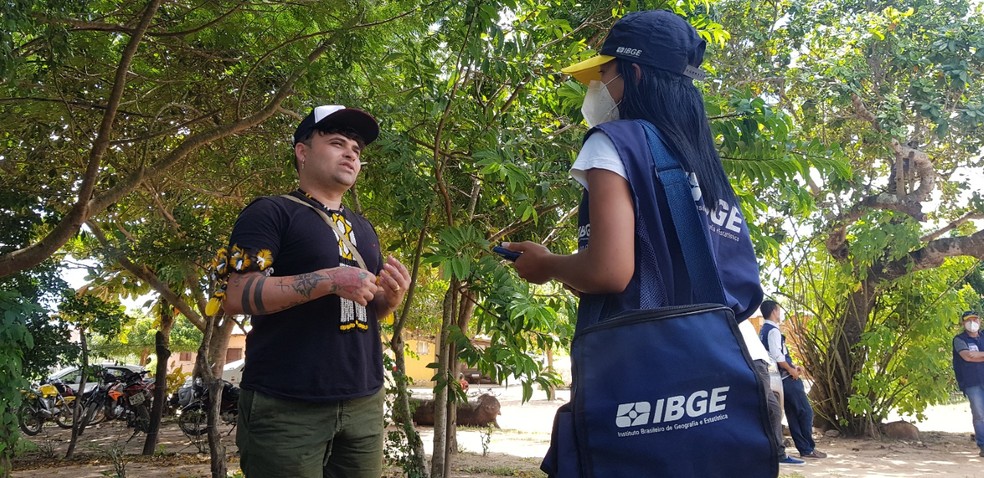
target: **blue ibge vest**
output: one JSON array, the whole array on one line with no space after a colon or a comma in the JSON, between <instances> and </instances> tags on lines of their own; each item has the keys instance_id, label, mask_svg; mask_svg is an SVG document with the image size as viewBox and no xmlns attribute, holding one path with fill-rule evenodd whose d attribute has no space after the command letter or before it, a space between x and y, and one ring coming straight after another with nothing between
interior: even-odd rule
<instances>
[{"instance_id":1,"label":"blue ibge vest","mask_svg":"<svg viewBox=\"0 0 984 478\"><path fill-rule=\"evenodd\" d=\"M778 330L779 326L770 321L765 321L760 329L759 336L760 340L772 356L772 352L769 348L768 336L772 329ZM786 337L781 335L781 347L785 352L784 359L788 364L793 365L794 364L786 346ZM785 368L779 367L781 378L785 379L791 375L789 373Z\"/></svg>"},{"instance_id":2,"label":"blue ibge vest","mask_svg":"<svg viewBox=\"0 0 984 478\"><path fill-rule=\"evenodd\" d=\"M634 273L626 289L616 294L582 294L578 312L577 330L572 343L573 380L571 402L560 409L555 420L550 450L541 467L551 477L607 478L638 477L713 478L773 478L778 475L778 445L769 420L765 387L755 372L735 320L745 320L758 306L762 297L757 264L744 221L735 203L722 202L712 213L703 207L695 181L689 181L654 129L652 149L647 141L647 124L635 121L618 121L601 124L587 134L607 134L624 164L634 206L635 230L624 233L634 235ZM590 245L587 192L580 210L580 248ZM662 182L653 171L662 171ZM679 237L673 223L680 225Z\"/></svg>"},{"instance_id":3,"label":"blue ibge vest","mask_svg":"<svg viewBox=\"0 0 984 478\"><path fill-rule=\"evenodd\" d=\"M968 362L961 358L954 347L952 351L952 362L956 379L961 390L965 390L970 387L975 386L984 385L984 363ZM979 335L976 339L969 336L968 332L964 332L955 337L955 340L962 340L967 344L970 350L975 350L973 346L979 351L984 351L984 334Z\"/></svg>"},{"instance_id":4,"label":"blue ibge vest","mask_svg":"<svg viewBox=\"0 0 984 478\"><path fill-rule=\"evenodd\" d=\"M606 134L612 141L625 167L635 209L635 270L631 281L623 292L616 294L582 294L578 311L577 329L582 328L624 311L694 303L690 290L701 285L691 285L682 259L682 251L670 218L669 208L662 199L662 186L653 175L648 144L642 127L637 121L622 120L603 123L593 128L586 134ZM705 207L696 185L692 184L698 208L705 213L700 216L709 230L708 241L720 276L727 306L732 308L738 323L750 316L761 302L763 295L759 278L759 269L744 219L737 204L721 201L713 212ZM579 231L590 231L588 202L589 192L585 189L579 211ZM579 250L590 244L590 233L579 236ZM661 234L648 234L648 224L653 224Z\"/></svg>"}]
</instances>

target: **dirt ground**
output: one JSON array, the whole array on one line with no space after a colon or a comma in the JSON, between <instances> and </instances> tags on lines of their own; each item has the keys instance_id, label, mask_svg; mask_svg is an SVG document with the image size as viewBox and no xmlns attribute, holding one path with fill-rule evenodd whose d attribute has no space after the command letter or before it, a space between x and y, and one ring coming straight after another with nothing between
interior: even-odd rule
<instances>
[{"instance_id":1,"label":"dirt ground","mask_svg":"<svg viewBox=\"0 0 984 478\"><path fill-rule=\"evenodd\" d=\"M782 465L779 476L788 478L813 477L984 477L984 458L979 457L971 433L970 413L966 403L930 408L927 420L917 424L921 431L919 441L865 440L817 436L817 448L828 453L828 458L808 461L805 465ZM37 450L15 458L13 477L96 478L119 476L161 478L193 478L210 476L207 452L201 453L199 447L208 448L186 438L173 421L166 423L154 457L139 456L145 437L142 433L127 442L132 433L122 422L107 423L86 431L76 449L77 458L69 462L62 460L71 434L47 423L41 435L28 438L38 446ZM568 398L562 391L558 400L549 401L540 393L530 402L521 405L519 387L484 387L471 393L489 392L497 396L502 404L502 414L498 421L501 429L460 428L458 436L460 454L455 455L452 476L463 478L488 478L506 476L533 478L545 476L538 469L539 461L547 447L554 410ZM228 468L231 473L239 469L233 433L224 438L229 457ZM433 433L428 427L419 428L429 453ZM387 471L386 477L402 476L396 468ZM125 474L119 474L114 465L125 464ZM112 457L114 451L125 450L122 459ZM231 429L225 426L222 433L231 433Z\"/></svg>"}]
</instances>

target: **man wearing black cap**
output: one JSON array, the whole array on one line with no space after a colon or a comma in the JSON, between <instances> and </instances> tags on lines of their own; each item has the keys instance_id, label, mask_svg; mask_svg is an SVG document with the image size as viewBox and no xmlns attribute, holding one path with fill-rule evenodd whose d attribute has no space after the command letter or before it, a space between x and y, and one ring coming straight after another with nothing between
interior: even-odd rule
<instances>
[{"instance_id":1,"label":"man wearing black cap","mask_svg":"<svg viewBox=\"0 0 984 478\"><path fill-rule=\"evenodd\" d=\"M958 386L969 400L971 409L976 442L980 451L979 455L984 457L984 341L980 332L980 321L979 314L975 311L967 311L963 313L961 321L964 329L962 333L954 337L952 351L952 362Z\"/></svg>"},{"instance_id":2,"label":"man wearing black cap","mask_svg":"<svg viewBox=\"0 0 984 478\"><path fill-rule=\"evenodd\" d=\"M329 105L314 108L294 132L294 165L299 175L299 188L287 195L257 198L241 212L231 235L227 262L230 273L223 303L226 314L250 314L252 330L248 333L237 436L242 470L247 477L379 477L382 472L383 421L383 371L379 319L393 312L403 298L410 279L406 268L392 256L383 261L378 239L369 221L341 204L343 195L354 185L361 169L361 149L378 137L379 127L370 115L358 109Z\"/></svg>"}]
</instances>

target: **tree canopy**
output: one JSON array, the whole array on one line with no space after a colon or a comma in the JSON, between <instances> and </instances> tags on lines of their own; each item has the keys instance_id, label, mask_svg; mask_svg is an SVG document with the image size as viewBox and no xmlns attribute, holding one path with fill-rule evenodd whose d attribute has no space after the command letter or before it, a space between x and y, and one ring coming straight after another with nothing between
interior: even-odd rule
<instances>
[{"instance_id":1,"label":"tree canopy","mask_svg":"<svg viewBox=\"0 0 984 478\"><path fill-rule=\"evenodd\" d=\"M206 264L216 249L224 245L238 211L255 196L284 193L295 186L289 137L300 118L314 105L333 103L364 108L381 120L382 136L366 152L362 178L346 202L372 219L386 247L414 270L415 283L394 327L424 327L444 340L439 380L447 380L459 355L499 375L520 370L535 380L540 368L528 361L529 349L547 351L567 344L573 298L560 290L520 285L487 249L501 240L537 240L560 252L575 250L574 216L580 192L567 173L585 131L579 109L584 87L559 74L561 67L592 54L615 19L631 9L670 8L687 17L708 41L703 91L720 153L742 202L771 289L796 315L806 317L801 354L816 373L818 411L834 425L857 431L888 406L918 410L918 398L885 402L884 397L917 397L920 386L876 384L872 378L932 363L939 374L949 315L981 297L964 280L978 276L984 252L984 203L972 180L980 181L984 135L984 24L980 3L967 0L880 2L789 0L775 2L693 1L572 2L568 0L271 2L259 0L214 1L15 0L6 3L0 37L0 277L15 277L66 251L100 261L91 292L134 294L153 290L197 327L205 330ZM483 352L463 339L480 330L496 343ZM914 351L930 345L931 357Z\"/></svg>"},{"instance_id":2,"label":"tree canopy","mask_svg":"<svg viewBox=\"0 0 984 478\"><path fill-rule=\"evenodd\" d=\"M984 257L984 204L976 188L982 173L982 84L976 80L984 67L984 27L979 3L959 1L931 2L861 2L784 1L773 15L726 15L723 23L736 39L729 66L743 73L741 83L786 120L780 131L790 138L770 151L783 151L787 157L815 158L840 164L826 173L820 168L800 171L783 181L765 182L774 172L755 179L763 244L775 245L762 255L777 269L771 291L785 297L793 314L812 318L800 350L821 386L814 391L815 408L831 425L862 433L894 406L917 411L940 395L926 393L914 400L914 390L930 391L946 369L948 325L953 323L956 311L981 299L958 294L966 277ZM725 11L739 13L754 8L737 2L723 4ZM910 374L911 380L890 380Z\"/></svg>"}]
</instances>

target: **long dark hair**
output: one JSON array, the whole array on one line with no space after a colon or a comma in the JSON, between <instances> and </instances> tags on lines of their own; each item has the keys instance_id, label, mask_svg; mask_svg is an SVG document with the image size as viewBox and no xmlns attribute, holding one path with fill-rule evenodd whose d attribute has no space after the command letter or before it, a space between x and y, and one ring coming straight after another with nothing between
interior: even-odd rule
<instances>
[{"instance_id":1,"label":"long dark hair","mask_svg":"<svg viewBox=\"0 0 984 478\"><path fill-rule=\"evenodd\" d=\"M698 178L701 192L706 208L715 211L721 199L732 204L734 193L721 164L720 158L715 148L701 94L690 78L650 66L637 64L642 72L638 82L633 63L627 60L616 59L618 71L623 79L624 89L622 100L619 105L620 119L644 119L654 124L671 150L686 170L695 173Z\"/></svg>"}]
</instances>

